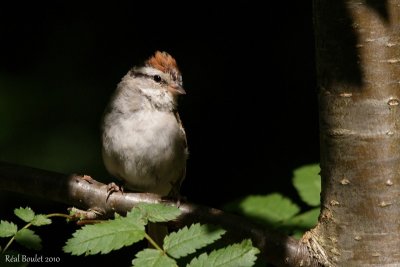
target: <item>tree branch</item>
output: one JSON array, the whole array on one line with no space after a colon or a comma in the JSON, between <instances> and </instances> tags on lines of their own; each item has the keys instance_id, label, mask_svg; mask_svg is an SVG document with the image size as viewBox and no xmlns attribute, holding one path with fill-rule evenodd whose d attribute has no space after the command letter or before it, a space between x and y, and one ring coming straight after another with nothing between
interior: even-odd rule
<instances>
[{"instance_id":1,"label":"tree branch","mask_svg":"<svg viewBox=\"0 0 400 267\"><path fill-rule=\"evenodd\" d=\"M22 166L0 162L0 190L8 191L42 198L63 203L83 209L93 209L111 217L115 212L123 214L130 210L135 204L143 202L148 203L161 203L176 205L176 201L162 199L157 195L146 193L126 193L116 192L109 195L107 191L107 185L98 182L89 177L74 174L68 175ZM169 223L174 227L186 225L196 221L213 224L220 225L234 236L238 240L251 237L254 245L261 249L261 255L266 261L278 266L319 266L316 260L310 257L306 244L286 236L267 229L241 217L212 208L185 202L181 202L179 208L183 213L176 221Z\"/></svg>"}]
</instances>

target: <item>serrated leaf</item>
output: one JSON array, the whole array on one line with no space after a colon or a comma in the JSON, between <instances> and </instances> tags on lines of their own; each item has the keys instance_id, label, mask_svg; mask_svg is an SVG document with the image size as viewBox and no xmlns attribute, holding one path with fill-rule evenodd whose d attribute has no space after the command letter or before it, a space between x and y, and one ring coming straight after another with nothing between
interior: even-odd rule
<instances>
[{"instance_id":1,"label":"serrated leaf","mask_svg":"<svg viewBox=\"0 0 400 267\"><path fill-rule=\"evenodd\" d=\"M288 198L283 196L278 193L275 193L267 195L251 195L241 200L231 204L227 207L229 210L238 212L242 214L247 217L251 218L256 221L269 225L276 225L279 223L292 217L300 211L300 208Z\"/></svg>"},{"instance_id":2,"label":"serrated leaf","mask_svg":"<svg viewBox=\"0 0 400 267\"><path fill-rule=\"evenodd\" d=\"M47 225L52 223L51 219L47 218L47 216L42 214L37 214L39 215L35 215L32 221L31 220L32 225L37 226Z\"/></svg>"},{"instance_id":3,"label":"serrated leaf","mask_svg":"<svg viewBox=\"0 0 400 267\"><path fill-rule=\"evenodd\" d=\"M181 213L181 211L176 207L168 205L160 204L139 203L139 204L134 207L139 210L144 218L152 222L165 222L173 220L177 218Z\"/></svg>"},{"instance_id":4,"label":"serrated leaf","mask_svg":"<svg viewBox=\"0 0 400 267\"><path fill-rule=\"evenodd\" d=\"M3 254L0 253L0 266L3 267L24 267L28 266L29 262L25 262L21 260L22 255L17 252L8 250Z\"/></svg>"},{"instance_id":5,"label":"serrated leaf","mask_svg":"<svg viewBox=\"0 0 400 267\"><path fill-rule=\"evenodd\" d=\"M63 248L64 252L70 253L73 255L82 255L80 254L93 255L98 253L105 254L110 252L110 251L119 249L124 246L128 246L143 239L145 235L145 230L143 221L127 217L121 217L116 219L93 225L88 225L79 230L74 233L72 238L69 239Z\"/></svg>"},{"instance_id":6,"label":"serrated leaf","mask_svg":"<svg viewBox=\"0 0 400 267\"><path fill-rule=\"evenodd\" d=\"M25 207L25 208L20 207L20 208L14 210L14 214L21 219L26 222L31 222L33 219L35 215L34 211L29 207Z\"/></svg>"},{"instance_id":7,"label":"serrated leaf","mask_svg":"<svg viewBox=\"0 0 400 267\"><path fill-rule=\"evenodd\" d=\"M306 203L311 206L318 206L320 203L321 179L319 174L320 170L319 164L312 164L310 165L306 165L301 167L294 170L293 185L297 190L302 200Z\"/></svg>"},{"instance_id":8,"label":"serrated leaf","mask_svg":"<svg viewBox=\"0 0 400 267\"><path fill-rule=\"evenodd\" d=\"M258 248L253 247L250 240L246 239L239 244L234 244L224 248L211 252L209 255L205 253L201 254L198 258L195 258L186 266L191 267L203 267L207 266L230 267L235 267L239 266L244 267L253 266L256 260L256 256L259 252Z\"/></svg>"},{"instance_id":9,"label":"serrated leaf","mask_svg":"<svg viewBox=\"0 0 400 267\"><path fill-rule=\"evenodd\" d=\"M0 237L9 237L14 235L17 233L18 229L17 225L11 222L1 220L0 223Z\"/></svg>"},{"instance_id":10,"label":"serrated leaf","mask_svg":"<svg viewBox=\"0 0 400 267\"><path fill-rule=\"evenodd\" d=\"M198 223L192 224L189 228L185 226L185 227L176 232L174 232L165 237L164 242L164 248L167 253L173 257L177 259L185 256L195 252L196 250L214 242L214 241L219 239L226 231L220 228L214 226L208 225L201 225Z\"/></svg>"},{"instance_id":11,"label":"serrated leaf","mask_svg":"<svg viewBox=\"0 0 400 267\"><path fill-rule=\"evenodd\" d=\"M136 254L136 258L132 261L132 266L137 267L176 267L178 266L175 260L169 257L164 253L161 251L154 249L144 249Z\"/></svg>"},{"instance_id":12,"label":"serrated leaf","mask_svg":"<svg viewBox=\"0 0 400 267\"><path fill-rule=\"evenodd\" d=\"M319 215L320 213L320 208L315 208L313 209L308 211L297 215L292 218L291 218L283 223L282 227L288 230L288 231L293 237L297 238L301 238L304 233L308 230L312 228L317 224Z\"/></svg>"},{"instance_id":13,"label":"serrated leaf","mask_svg":"<svg viewBox=\"0 0 400 267\"><path fill-rule=\"evenodd\" d=\"M295 216L289 220L288 220L287 224L292 226L296 228L307 229L309 229L313 227L317 224L319 215L320 213L320 208L315 208L313 209Z\"/></svg>"},{"instance_id":14,"label":"serrated leaf","mask_svg":"<svg viewBox=\"0 0 400 267\"><path fill-rule=\"evenodd\" d=\"M30 249L39 250L42 248L41 242L41 238L31 230L29 229L22 229L18 231L15 236L15 240L20 244Z\"/></svg>"}]
</instances>

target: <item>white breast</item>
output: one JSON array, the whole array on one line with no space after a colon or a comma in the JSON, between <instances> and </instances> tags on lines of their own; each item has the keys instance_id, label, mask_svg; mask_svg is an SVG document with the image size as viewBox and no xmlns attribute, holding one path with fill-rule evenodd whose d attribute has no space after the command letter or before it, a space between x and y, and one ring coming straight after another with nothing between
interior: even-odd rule
<instances>
[{"instance_id":1,"label":"white breast","mask_svg":"<svg viewBox=\"0 0 400 267\"><path fill-rule=\"evenodd\" d=\"M127 184L128 188L140 191L152 192L166 195L171 189L172 183L183 178L187 154L185 144L185 138L175 117L172 112L164 112L153 110L141 110L126 116L117 116L110 114L105 117L105 126L103 130L103 157L106 167L110 173L124 180Z\"/></svg>"}]
</instances>

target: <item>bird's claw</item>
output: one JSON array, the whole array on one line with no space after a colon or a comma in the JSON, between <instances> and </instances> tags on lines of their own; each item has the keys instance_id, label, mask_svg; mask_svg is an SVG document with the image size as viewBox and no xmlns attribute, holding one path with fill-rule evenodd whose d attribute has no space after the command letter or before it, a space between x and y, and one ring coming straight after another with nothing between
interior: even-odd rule
<instances>
[{"instance_id":1,"label":"bird's claw","mask_svg":"<svg viewBox=\"0 0 400 267\"><path fill-rule=\"evenodd\" d=\"M124 193L123 187L118 185L113 182L112 182L107 185L107 201L108 199L109 198L111 194L118 192Z\"/></svg>"}]
</instances>

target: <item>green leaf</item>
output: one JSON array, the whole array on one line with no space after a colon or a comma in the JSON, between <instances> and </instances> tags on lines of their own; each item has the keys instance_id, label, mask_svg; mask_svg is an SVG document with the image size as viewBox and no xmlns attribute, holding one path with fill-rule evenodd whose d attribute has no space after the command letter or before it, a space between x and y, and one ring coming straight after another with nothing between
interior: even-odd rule
<instances>
[{"instance_id":1,"label":"green leaf","mask_svg":"<svg viewBox=\"0 0 400 267\"><path fill-rule=\"evenodd\" d=\"M15 236L15 240L20 244L30 249L39 250L42 248L41 242L41 238L31 230L29 229L22 229L18 231Z\"/></svg>"},{"instance_id":2,"label":"green leaf","mask_svg":"<svg viewBox=\"0 0 400 267\"><path fill-rule=\"evenodd\" d=\"M196 250L214 242L214 241L219 239L226 231L220 228L214 226L206 225L201 225L198 223L196 224L192 224L188 229L186 226L178 231L179 232L174 232L165 237L164 242L164 248L167 253L173 257L177 259L183 257L187 255L195 252Z\"/></svg>"},{"instance_id":3,"label":"green leaf","mask_svg":"<svg viewBox=\"0 0 400 267\"><path fill-rule=\"evenodd\" d=\"M284 228L288 230L292 235L293 237L297 238L301 238L304 233L308 230L312 228L317 224L319 215L320 213L320 208L315 208L313 209L295 216L292 218L284 222L283 227Z\"/></svg>"},{"instance_id":4,"label":"green leaf","mask_svg":"<svg viewBox=\"0 0 400 267\"><path fill-rule=\"evenodd\" d=\"M230 267L235 267L239 266L244 267L253 266L256 260L256 256L259 252L258 248L253 247L250 240L246 239L239 244L234 244L224 248L211 252L209 255L205 253L201 254L198 258L195 258L186 266L191 267L203 267L207 266Z\"/></svg>"},{"instance_id":5,"label":"green leaf","mask_svg":"<svg viewBox=\"0 0 400 267\"><path fill-rule=\"evenodd\" d=\"M225 207L229 210L238 212L256 221L269 225L276 225L282 221L286 220L292 217L300 211L300 208L288 198L285 197L278 193L274 193L267 195L253 195L246 197L238 202L229 204L229 205Z\"/></svg>"},{"instance_id":6,"label":"green leaf","mask_svg":"<svg viewBox=\"0 0 400 267\"><path fill-rule=\"evenodd\" d=\"M148 220L152 222L165 222L173 220L177 218L181 213L181 211L176 207L168 205L160 204L139 203L139 204L134 207L140 211L144 219Z\"/></svg>"},{"instance_id":7,"label":"green leaf","mask_svg":"<svg viewBox=\"0 0 400 267\"><path fill-rule=\"evenodd\" d=\"M98 253L105 254L110 252L110 251L119 249L124 246L128 246L143 239L145 235L145 230L143 221L137 218L127 217L121 217L116 219L93 225L87 225L74 233L72 238L69 239L63 248L64 252L70 253L73 255L82 255L80 254L93 255Z\"/></svg>"},{"instance_id":8,"label":"green leaf","mask_svg":"<svg viewBox=\"0 0 400 267\"><path fill-rule=\"evenodd\" d=\"M316 226L320 212L320 208L315 208L313 209L308 211L300 214L292 218L286 223L284 224L288 224L293 226L296 228L307 229L307 230L315 226Z\"/></svg>"},{"instance_id":9,"label":"green leaf","mask_svg":"<svg viewBox=\"0 0 400 267\"><path fill-rule=\"evenodd\" d=\"M24 208L20 207L20 208L14 210L14 214L24 221L27 222L31 222L33 219L35 215L34 211L29 207Z\"/></svg>"},{"instance_id":10,"label":"green leaf","mask_svg":"<svg viewBox=\"0 0 400 267\"><path fill-rule=\"evenodd\" d=\"M320 203L321 179L319 174L320 170L319 164L312 164L310 165L306 165L301 167L294 170L293 185L297 190L302 200L306 203L311 206L318 206Z\"/></svg>"},{"instance_id":11,"label":"green leaf","mask_svg":"<svg viewBox=\"0 0 400 267\"><path fill-rule=\"evenodd\" d=\"M38 214L37 216L36 214L32 221L32 225L37 226L47 225L52 223L51 219L47 218L47 216L42 214Z\"/></svg>"},{"instance_id":12,"label":"green leaf","mask_svg":"<svg viewBox=\"0 0 400 267\"><path fill-rule=\"evenodd\" d=\"M171 258L161 251L154 249L144 249L136 254L136 258L132 261L132 265L135 267L178 267L178 266L174 259Z\"/></svg>"},{"instance_id":13,"label":"green leaf","mask_svg":"<svg viewBox=\"0 0 400 267\"><path fill-rule=\"evenodd\" d=\"M130 211L126 213L128 214L125 216L128 218L130 218L135 221L141 221L147 224L147 219L144 219L141 211L135 207ZM121 215L117 214L115 214L114 218L116 219L123 218Z\"/></svg>"},{"instance_id":14,"label":"green leaf","mask_svg":"<svg viewBox=\"0 0 400 267\"><path fill-rule=\"evenodd\" d=\"M14 235L17 233L18 229L17 225L11 222L1 220L0 223L0 237L9 237Z\"/></svg>"},{"instance_id":15,"label":"green leaf","mask_svg":"<svg viewBox=\"0 0 400 267\"><path fill-rule=\"evenodd\" d=\"M305 232L305 231L298 230L294 230L292 234L291 235L292 238L299 240L302 238Z\"/></svg>"}]
</instances>

